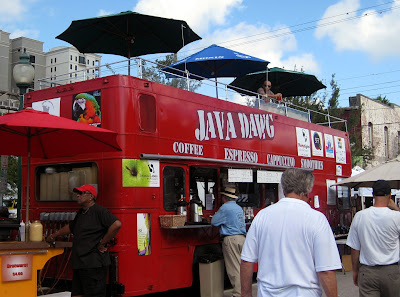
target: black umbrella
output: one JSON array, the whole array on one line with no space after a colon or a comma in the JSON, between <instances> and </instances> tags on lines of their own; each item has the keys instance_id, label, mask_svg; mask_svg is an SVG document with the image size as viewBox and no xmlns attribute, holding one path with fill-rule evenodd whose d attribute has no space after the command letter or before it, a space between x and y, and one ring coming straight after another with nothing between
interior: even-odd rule
<instances>
[{"instance_id":1,"label":"black umbrella","mask_svg":"<svg viewBox=\"0 0 400 297\"><path fill-rule=\"evenodd\" d=\"M240 93L248 95L254 95L263 84L267 80L271 81L272 86L271 91L275 93L282 93L283 97L298 96L308 96L320 89L327 87L319 81L314 75L308 74L301 72L291 71L276 67L275 67L265 71L255 72L235 79L228 87L237 91ZM236 88L244 89L240 90ZM246 92L247 90L251 92Z\"/></svg>"},{"instance_id":2,"label":"black umbrella","mask_svg":"<svg viewBox=\"0 0 400 297\"><path fill-rule=\"evenodd\" d=\"M73 21L69 27L63 33L56 37L69 43L76 47L82 53L100 53L120 55L129 58L141 55L157 53L177 52L185 45L202 38L193 32L185 21L145 15L130 11L126 11L118 14L104 16Z\"/></svg>"}]
</instances>

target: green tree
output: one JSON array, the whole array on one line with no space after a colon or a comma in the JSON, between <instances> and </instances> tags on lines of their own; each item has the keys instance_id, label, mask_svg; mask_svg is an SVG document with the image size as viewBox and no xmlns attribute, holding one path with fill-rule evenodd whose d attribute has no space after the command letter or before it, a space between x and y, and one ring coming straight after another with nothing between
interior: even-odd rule
<instances>
[{"instance_id":1,"label":"green tree","mask_svg":"<svg viewBox=\"0 0 400 297\"><path fill-rule=\"evenodd\" d=\"M18 158L13 156L8 156L8 160L7 177L6 175L7 181L7 186L5 194L5 197L12 198L10 197L15 197L17 194L18 188L17 190L18 172Z\"/></svg>"},{"instance_id":2,"label":"green tree","mask_svg":"<svg viewBox=\"0 0 400 297\"><path fill-rule=\"evenodd\" d=\"M143 78L147 80L171 86L182 89L188 89L187 80L183 78L172 78L168 79L164 73L160 71L160 69L173 63L177 62L177 54L170 54L166 55L164 59L157 59L154 61L158 64L151 64L149 67L149 63L144 62L142 70ZM191 79L189 83L189 90L193 92L201 86L201 82Z\"/></svg>"},{"instance_id":3,"label":"green tree","mask_svg":"<svg viewBox=\"0 0 400 297\"><path fill-rule=\"evenodd\" d=\"M379 95L378 97L373 100L379 101L384 104L385 104L389 106L393 105L392 104L386 97L387 96L382 97L382 95Z\"/></svg>"},{"instance_id":4,"label":"green tree","mask_svg":"<svg viewBox=\"0 0 400 297\"><path fill-rule=\"evenodd\" d=\"M330 83L331 92L326 92L320 97L318 97L318 92L308 96L295 97L287 98L287 101L293 104L315 111L311 113L311 122L326 125L330 122L331 127L339 130L346 131L346 127L349 133L349 137L352 161L352 166L358 165L365 167L374 157L372 148L362 146L361 138L360 121L361 110L351 110L350 116L346 116L344 108L339 107L340 88L335 79L335 74L333 74ZM341 121L334 119L337 118L341 119L345 117L348 118L347 126ZM328 122L328 117L326 114L332 116Z\"/></svg>"}]
</instances>

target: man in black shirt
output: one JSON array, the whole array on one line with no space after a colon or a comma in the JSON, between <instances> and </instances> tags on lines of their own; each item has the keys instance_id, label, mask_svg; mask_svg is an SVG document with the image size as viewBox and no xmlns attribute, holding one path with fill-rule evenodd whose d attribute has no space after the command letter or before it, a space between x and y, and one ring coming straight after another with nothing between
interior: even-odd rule
<instances>
[{"instance_id":1,"label":"man in black shirt","mask_svg":"<svg viewBox=\"0 0 400 297\"><path fill-rule=\"evenodd\" d=\"M45 241L54 242L57 237L73 233L74 236L71 259L71 263L73 271L72 290L71 297L88 296L105 296L106 292L106 280L108 267L110 264L110 260L106 245L118 232L121 227L121 222L112 214L106 209L95 203L97 192L96 188L91 185L84 185L73 190L78 196L77 202L81 207L74 220L53 234L47 237Z\"/></svg>"}]
</instances>

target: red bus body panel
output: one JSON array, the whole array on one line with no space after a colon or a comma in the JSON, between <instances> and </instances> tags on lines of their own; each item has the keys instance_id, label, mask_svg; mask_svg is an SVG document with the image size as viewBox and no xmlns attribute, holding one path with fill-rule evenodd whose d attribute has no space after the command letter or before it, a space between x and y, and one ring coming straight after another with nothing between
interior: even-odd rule
<instances>
[{"instance_id":1,"label":"red bus body panel","mask_svg":"<svg viewBox=\"0 0 400 297\"><path fill-rule=\"evenodd\" d=\"M35 169L38 165L77 162L96 162L98 169L99 204L107 208L121 220L123 226L117 236L117 244L110 249L119 259L119 282L125 285L125 296L134 296L192 286L193 257L197 246L219 243L218 229L213 227L176 230L160 229L159 215L175 213L165 211L163 205L163 180L161 174L160 187L123 187L122 159L141 159L141 154L168 156L172 158L160 160L160 172L167 166L182 166L189 175L189 166L199 164L207 166L247 168L258 168L262 170L283 171L285 167L275 163L268 166L268 159L272 156L288 157L296 167L302 168L303 160L311 160L321 168L314 170L315 184L310 196L310 205L314 208L314 196L319 196L319 211L324 213L333 227L339 223L341 213L336 205L327 205L327 181L351 176L351 160L348 133L303 121L218 99L128 76L116 75L27 93L25 97L25 107L46 99L60 98L60 116L72 119L73 96L80 93L101 90L101 127L118 132L118 141L123 151L119 152L84 154L72 157L48 160L32 159L31 185L37 185L32 188L30 210L31 221L39 218L41 212L77 211L78 205L73 201L39 201L37 180L35 180ZM345 163L337 163L335 158L321 156L299 157L296 127L344 138ZM151 255L139 256L137 245L137 213L150 213L151 227ZM140 123L146 122L145 113L141 115L139 98L155 97L156 124L154 132L144 131ZM352 216L348 212L342 214L349 224ZM26 185L26 165L23 171L23 185ZM185 186L185 197L189 197L189 187ZM27 193L24 187L22 198ZM339 166L342 172L337 176ZM207 212L212 214L217 210Z\"/></svg>"}]
</instances>

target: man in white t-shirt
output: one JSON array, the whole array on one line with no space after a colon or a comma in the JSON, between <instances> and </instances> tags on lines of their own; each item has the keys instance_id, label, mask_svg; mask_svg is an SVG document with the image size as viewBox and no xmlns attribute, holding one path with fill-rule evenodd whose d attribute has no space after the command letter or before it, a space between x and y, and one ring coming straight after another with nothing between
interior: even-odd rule
<instances>
[{"instance_id":1,"label":"man in white t-shirt","mask_svg":"<svg viewBox=\"0 0 400 297\"><path fill-rule=\"evenodd\" d=\"M242 297L252 296L251 288L254 263L258 262L257 284L258 288L257 297L276 296L305 296L310 297L322 295L321 285L327 297L337 297L336 270L342 267L336 243L330 226L326 218L322 213L312 209L308 203L308 195L312 189L314 181L312 172L294 168L289 168L282 174L281 183L285 197L277 203L262 210L257 214L248 232L241 256L241 279Z\"/></svg>"},{"instance_id":2,"label":"man in white t-shirt","mask_svg":"<svg viewBox=\"0 0 400 297\"><path fill-rule=\"evenodd\" d=\"M346 244L352 248L351 253L353 273L353 281L355 285L359 287L359 296L379 296L386 297L399 296L400 289L399 252L400 220L400 214L399 209L391 198L391 187L389 181L379 180L373 184L373 195L375 199L375 205L364 210L357 212L352 223Z\"/></svg>"}]
</instances>

